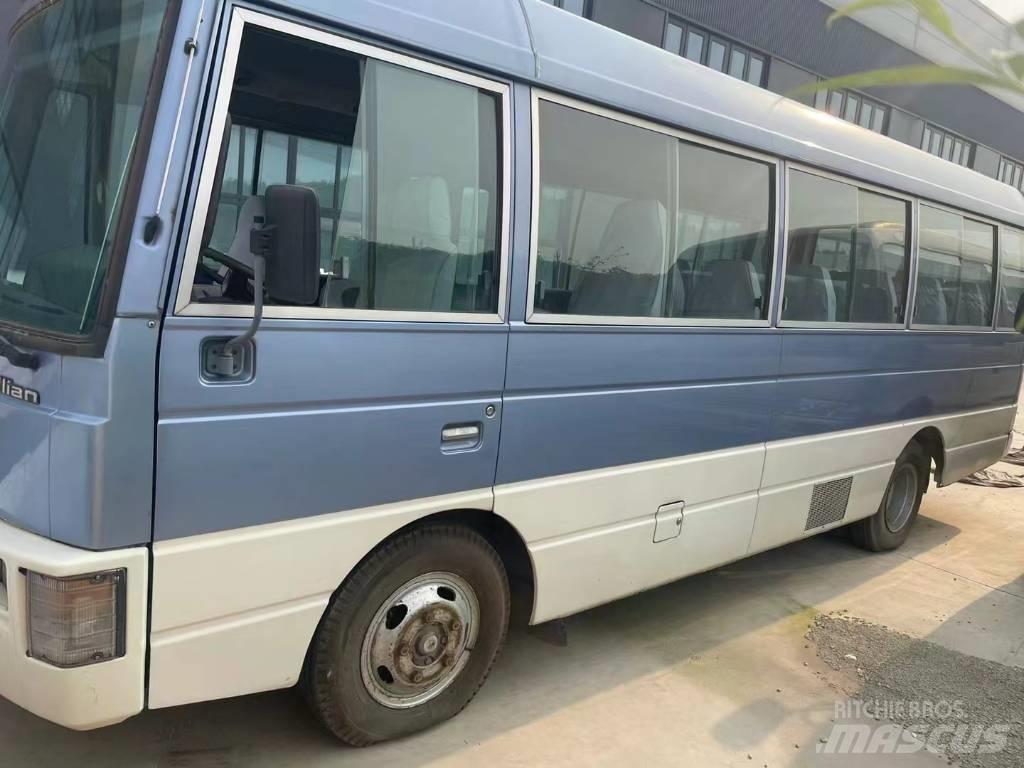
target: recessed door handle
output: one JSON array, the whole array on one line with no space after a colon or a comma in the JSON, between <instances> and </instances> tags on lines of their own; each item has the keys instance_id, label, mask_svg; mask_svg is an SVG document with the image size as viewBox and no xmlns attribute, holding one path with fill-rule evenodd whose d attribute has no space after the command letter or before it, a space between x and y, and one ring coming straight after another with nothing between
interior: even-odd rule
<instances>
[{"instance_id":1,"label":"recessed door handle","mask_svg":"<svg viewBox=\"0 0 1024 768\"><path fill-rule=\"evenodd\" d=\"M481 436L481 424L452 424L444 427L441 434L441 449L445 452L454 452L474 449L480 444Z\"/></svg>"},{"instance_id":2,"label":"recessed door handle","mask_svg":"<svg viewBox=\"0 0 1024 768\"><path fill-rule=\"evenodd\" d=\"M442 431L442 442L448 442L470 440L478 440L480 435L480 429L479 425L460 425L458 426L451 426L445 427Z\"/></svg>"}]
</instances>

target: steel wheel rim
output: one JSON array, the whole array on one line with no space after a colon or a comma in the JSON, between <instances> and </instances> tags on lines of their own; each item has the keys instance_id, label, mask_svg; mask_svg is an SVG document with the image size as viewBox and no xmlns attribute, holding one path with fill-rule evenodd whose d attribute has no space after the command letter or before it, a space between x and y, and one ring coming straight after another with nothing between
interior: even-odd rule
<instances>
[{"instance_id":1,"label":"steel wheel rim","mask_svg":"<svg viewBox=\"0 0 1024 768\"><path fill-rule=\"evenodd\" d=\"M420 705L440 695L456 678L468 662L479 631L479 601L473 588L462 577L446 572L432 572L410 580L397 589L378 609L368 627L361 649L361 675L366 690L375 701L389 708L404 709Z\"/></svg>"},{"instance_id":2,"label":"steel wheel rim","mask_svg":"<svg viewBox=\"0 0 1024 768\"><path fill-rule=\"evenodd\" d=\"M916 500L918 485L918 471L914 465L909 463L901 466L894 475L887 491L885 501L885 523L890 532L896 533L902 530L907 524L911 517Z\"/></svg>"}]
</instances>

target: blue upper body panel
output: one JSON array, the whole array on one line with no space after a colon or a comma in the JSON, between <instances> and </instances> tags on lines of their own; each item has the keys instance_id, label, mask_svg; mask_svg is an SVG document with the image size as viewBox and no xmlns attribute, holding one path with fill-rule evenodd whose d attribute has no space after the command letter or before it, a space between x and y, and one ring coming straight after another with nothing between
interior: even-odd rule
<instances>
[{"instance_id":1,"label":"blue upper body panel","mask_svg":"<svg viewBox=\"0 0 1024 768\"><path fill-rule=\"evenodd\" d=\"M198 379L198 345L204 337L236 334L244 322L169 316L155 329L180 268L180 237L192 207L192 162L209 140L205 96L221 65L225 2L182 0L127 258L114 328L103 359L71 359L45 353L39 371L14 370L0 360L0 374L42 392L40 408L0 399L0 517L58 540L90 548L115 547L596 468L1014 402L1024 350L1022 337L1004 333L840 332L769 328L742 329L542 326L525 322L529 257L531 145L528 85L557 92L782 158L804 162L1024 227L1024 196L1006 185L711 70L534 0L301 0L247 4L514 84L512 240L508 324L479 327L274 321L259 331L258 379L246 387L212 388ZM440 430L449 423L483 424L481 445L455 456L441 452ZM164 225L149 243L142 238L145 219L159 212ZM198 28L198 51L192 66L181 52ZM493 422L481 413L492 401L499 406Z\"/></svg>"}]
</instances>

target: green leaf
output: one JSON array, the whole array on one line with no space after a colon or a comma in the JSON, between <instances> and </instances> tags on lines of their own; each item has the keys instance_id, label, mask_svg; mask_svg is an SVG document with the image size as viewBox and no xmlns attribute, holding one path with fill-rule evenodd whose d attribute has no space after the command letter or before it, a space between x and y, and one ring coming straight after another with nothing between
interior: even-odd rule
<instances>
[{"instance_id":1,"label":"green leaf","mask_svg":"<svg viewBox=\"0 0 1024 768\"><path fill-rule=\"evenodd\" d=\"M856 89L913 85L964 84L1009 90L1024 94L1024 83L1005 76L966 68L932 65L915 65L903 67L881 69L828 79L820 82L807 84L790 92L789 96L829 89Z\"/></svg>"},{"instance_id":2,"label":"green leaf","mask_svg":"<svg viewBox=\"0 0 1024 768\"><path fill-rule=\"evenodd\" d=\"M855 0L849 4L835 11L827 20L827 25L831 26L836 20L870 8L903 6L916 10L921 16L950 40L960 44L951 20L940 0Z\"/></svg>"},{"instance_id":3,"label":"green leaf","mask_svg":"<svg viewBox=\"0 0 1024 768\"><path fill-rule=\"evenodd\" d=\"M1010 69L1016 76L1018 78L1024 81L1024 53L1020 53L1010 55L1005 58L1005 62Z\"/></svg>"}]
</instances>

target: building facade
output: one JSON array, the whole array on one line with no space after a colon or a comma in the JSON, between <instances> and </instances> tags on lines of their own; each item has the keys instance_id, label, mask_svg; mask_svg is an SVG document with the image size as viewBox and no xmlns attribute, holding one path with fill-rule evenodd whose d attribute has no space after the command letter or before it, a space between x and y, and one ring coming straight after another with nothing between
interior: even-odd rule
<instances>
[{"instance_id":1,"label":"building facade","mask_svg":"<svg viewBox=\"0 0 1024 768\"><path fill-rule=\"evenodd\" d=\"M881 133L1024 190L1024 97L962 85L903 86L857 91L844 90L794 91L816 81L880 68L938 63L949 66L971 66L965 56L909 9L886 8L828 25L827 20L843 0L580 0L544 0L558 7L777 93L787 95L873 131ZM1020 45L1007 23L973 0L943 0L959 37L973 49L984 52Z\"/></svg>"}]
</instances>

